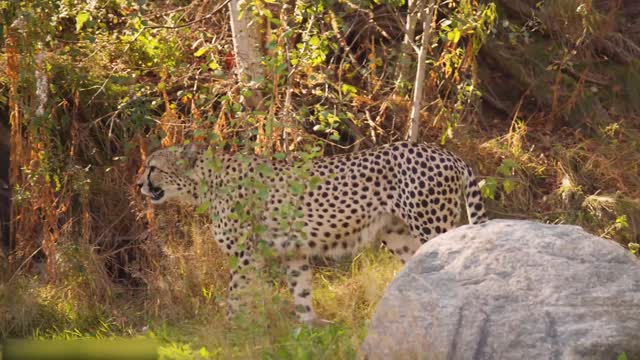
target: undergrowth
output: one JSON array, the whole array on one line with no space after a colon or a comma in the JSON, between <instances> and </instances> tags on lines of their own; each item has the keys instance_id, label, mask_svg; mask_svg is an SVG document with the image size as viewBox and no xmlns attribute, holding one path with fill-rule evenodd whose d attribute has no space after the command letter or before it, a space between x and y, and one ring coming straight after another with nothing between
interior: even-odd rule
<instances>
[{"instance_id":1,"label":"undergrowth","mask_svg":"<svg viewBox=\"0 0 640 360\"><path fill-rule=\"evenodd\" d=\"M193 254L191 249L174 250L167 261L175 262L177 258L189 258L189 271L162 274L165 288L163 293L150 292L145 302L131 302L132 294L126 294L124 288L110 295L109 301L96 303L83 294L81 286L43 284L35 277L0 285L0 338L25 337L39 339L71 339L137 337L158 340L160 344L158 351L161 359L217 359L240 358L293 359L354 359L359 345L366 333L366 325L386 286L400 268L400 262L383 250L368 250L356 257L353 263L345 260L331 266L318 266L315 273L313 300L319 316L332 321L321 327L307 327L296 323L291 298L285 285L275 280L257 291L251 313L242 313L230 323L219 306L224 300L224 294L205 289L206 283L194 287L190 277L215 259L205 253ZM67 278L82 281L82 274L71 272ZM162 297L171 297L171 301L162 301Z\"/></svg>"},{"instance_id":2,"label":"undergrowth","mask_svg":"<svg viewBox=\"0 0 640 360\"><path fill-rule=\"evenodd\" d=\"M289 293L271 272L251 307L255 316L230 323L224 317L229 262L210 237L207 220L188 209L164 207L149 209L132 182L145 156L153 149L192 140L209 141L227 140L228 150L237 151L239 144L253 142L264 155L300 152L305 145L320 143L323 154L342 153L400 140L408 127L410 81L397 82L402 54L403 26L394 20L407 9L405 1L295 1L288 7L269 1L251 1L269 25L263 40L265 76L257 86L265 95L265 111L248 112L241 103L249 91L234 79L229 17L218 1L65 1L56 6L45 0L0 5L2 17L0 63L8 70L0 75L0 113L11 119L12 173L15 247L0 268L0 336L67 339L141 336L160 340L164 358L353 358L379 297L401 265L384 252L370 251L334 266L318 265L314 280L313 301L319 315L334 323L310 330L294 323ZM639 31L625 28L639 26L623 8L628 2L570 0L541 2L524 13L522 1L441 1L429 54L420 137L454 151L481 174L482 192L492 218L533 219L549 223L581 225L594 234L614 240L637 254L640 246L640 133L637 47ZM36 112L38 73L47 80L43 113Z\"/></svg>"}]
</instances>

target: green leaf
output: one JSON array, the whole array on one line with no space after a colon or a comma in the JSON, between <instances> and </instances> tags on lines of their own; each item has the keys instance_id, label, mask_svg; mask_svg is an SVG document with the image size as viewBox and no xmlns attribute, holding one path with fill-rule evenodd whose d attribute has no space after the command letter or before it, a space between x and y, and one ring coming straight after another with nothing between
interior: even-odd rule
<instances>
[{"instance_id":1,"label":"green leaf","mask_svg":"<svg viewBox=\"0 0 640 360\"><path fill-rule=\"evenodd\" d=\"M211 354L210 353L205 347L201 347L199 351L199 355L204 358L209 358Z\"/></svg>"},{"instance_id":2,"label":"green leaf","mask_svg":"<svg viewBox=\"0 0 640 360\"><path fill-rule=\"evenodd\" d=\"M277 160L282 160L286 158L286 154L281 152L276 152L278 153L273 154L273 158Z\"/></svg>"},{"instance_id":3,"label":"green leaf","mask_svg":"<svg viewBox=\"0 0 640 360\"><path fill-rule=\"evenodd\" d=\"M207 165L209 169L212 169L215 173L220 172L222 168L222 164L220 160L216 158L212 158L211 160L207 162Z\"/></svg>"},{"instance_id":4,"label":"green leaf","mask_svg":"<svg viewBox=\"0 0 640 360\"><path fill-rule=\"evenodd\" d=\"M351 85L347 84L342 84L341 88L341 92L348 97L350 97L356 95L357 91L357 88Z\"/></svg>"},{"instance_id":5,"label":"green leaf","mask_svg":"<svg viewBox=\"0 0 640 360\"><path fill-rule=\"evenodd\" d=\"M281 219L279 222L279 230L286 231L290 230L290 226L288 221L285 219Z\"/></svg>"},{"instance_id":6,"label":"green leaf","mask_svg":"<svg viewBox=\"0 0 640 360\"><path fill-rule=\"evenodd\" d=\"M301 183L297 181L293 181L289 183L289 188L290 192L294 195L300 195L303 193L304 189L304 185Z\"/></svg>"},{"instance_id":7,"label":"green leaf","mask_svg":"<svg viewBox=\"0 0 640 360\"><path fill-rule=\"evenodd\" d=\"M309 40L309 44L314 47L316 47L320 45L320 38L318 36L314 35Z\"/></svg>"},{"instance_id":8,"label":"green leaf","mask_svg":"<svg viewBox=\"0 0 640 360\"><path fill-rule=\"evenodd\" d=\"M303 221L296 221L294 224L295 229L299 231L301 231L305 226L305 222Z\"/></svg>"},{"instance_id":9,"label":"green leaf","mask_svg":"<svg viewBox=\"0 0 640 360\"><path fill-rule=\"evenodd\" d=\"M518 183L510 179L505 179L503 182L503 188L507 194L509 194L517 187Z\"/></svg>"},{"instance_id":10,"label":"green leaf","mask_svg":"<svg viewBox=\"0 0 640 360\"><path fill-rule=\"evenodd\" d=\"M460 40L461 34L459 29L455 28L454 29L448 32L447 35L447 39L452 42L455 43L456 43Z\"/></svg>"},{"instance_id":11,"label":"green leaf","mask_svg":"<svg viewBox=\"0 0 640 360\"><path fill-rule=\"evenodd\" d=\"M513 174L513 170L519 167L519 164L514 161L515 160L509 159L503 159L501 163L498 167L497 169L497 173L502 176L510 176Z\"/></svg>"},{"instance_id":12,"label":"green leaf","mask_svg":"<svg viewBox=\"0 0 640 360\"><path fill-rule=\"evenodd\" d=\"M626 354L626 352L622 352L624 353L619 354L616 359L617 360L628 360L628 358Z\"/></svg>"},{"instance_id":13,"label":"green leaf","mask_svg":"<svg viewBox=\"0 0 640 360\"><path fill-rule=\"evenodd\" d=\"M317 188L324 180L320 177L316 176L312 176L309 180L309 183L310 187L312 190Z\"/></svg>"},{"instance_id":14,"label":"green leaf","mask_svg":"<svg viewBox=\"0 0 640 360\"><path fill-rule=\"evenodd\" d=\"M258 164L256 167L257 171L261 174L268 177L273 175L274 173L273 168L270 166L266 164Z\"/></svg>"},{"instance_id":15,"label":"green leaf","mask_svg":"<svg viewBox=\"0 0 640 360\"><path fill-rule=\"evenodd\" d=\"M229 265L230 269L234 269L238 267L239 262L237 257L232 255L232 256L229 257Z\"/></svg>"},{"instance_id":16,"label":"green leaf","mask_svg":"<svg viewBox=\"0 0 640 360\"><path fill-rule=\"evenodd\" d=\"M208 49L206 46L199 49L193 54L195 57L199 57L205 54Z\"/></svg>"},{"instance_id":17,"label":"green leaf","mask_svg":"<svg viewBox=\"0 0 640 360\"><path fill-rule=\"evenodd\" d=\"M460 40L461 36L461 32L460 31L456 29L454 38L453 42L456 43Z\"/></svg>"},{"instance_id":18,"label":"green leaf","mask_svg":"<svg viewBox=\"0 0 640 360\"><path fill-rule=\"evenodd\" d=\"M265 225L261 224L256 224L254 227L254 232L257 234L261 234L265 233L268 229Z\"/></svg>"},{"instance_id":19,"label":"green leaf","mask_svg":"<svg viewBox=\"0 0 640 360\"><path fill-rule=\"evenodd\" d=\"M84 24L88 21L90 17L90 13L83 11L79 12L76 16L76 32L78 32L83 28Z\"/></svg>"},{"instance_id":20,"label":"green leaf","mask_svg":"<svg viewBox=\"0 0 640 360\"><path fill-rule=\"evenodd\" d=\"M628 219L626 215L620 215L622 216L617 217L615 221L615 224L618 229L624 229L629 227Z\"/></svg>"},{"instance_id":21,"label":"green leaf","mask_svg":"<svg viewBox=\"0 0 640 360\"><path fill-rule=\"evenodd\" d=\"M200 214L205 214L209 208L209 203L207 202L205 202L201 204L196 208L196 213L202 215Z\"/></svg>"},{"instance_id":22,"label":"green leaf","mask_svg":"<svg viewBox=\"0 0 640 360\"><path fill-rule=\"evenodd\" d=\"M495 178L491 177L487 177L487 178L481 181L480 183L480 187L482 195L484 198L495 199L495 194L497 187L497 181Z\"/></svg>"}]
</instances>

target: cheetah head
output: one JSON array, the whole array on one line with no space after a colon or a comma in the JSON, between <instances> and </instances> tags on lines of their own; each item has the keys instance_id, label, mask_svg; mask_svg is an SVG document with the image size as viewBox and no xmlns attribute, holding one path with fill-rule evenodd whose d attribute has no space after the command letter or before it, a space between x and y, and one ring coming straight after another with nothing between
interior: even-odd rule
<instances>
[{"instance_id":1,"label":"cheetah head","mask_svg":"<svg viewBox=\"0 0 640 360\"><path fill-rule=\"evenodd\" d=\"M197 144L190 144L188 145L168 148L155 151L146 159L143 172L138 178L136 182L142 194L150 198L152 204L160 204L172 200L176 200L188 203L194 201L188 191L194 191L196 182L192 170L199 154L200 148Z\"/></svg>"}]
</instances>

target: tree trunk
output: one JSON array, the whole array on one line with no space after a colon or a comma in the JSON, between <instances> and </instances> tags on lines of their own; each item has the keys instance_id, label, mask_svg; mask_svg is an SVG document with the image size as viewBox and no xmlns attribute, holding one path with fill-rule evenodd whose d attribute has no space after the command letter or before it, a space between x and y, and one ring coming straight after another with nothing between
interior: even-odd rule
<instances>
[{"instance_id":1,"label":"tree trunk","mask_svg":"<svg viewBox=\"0 0 640 360\"><path fill-rule=\"evenodd\" d=\"M429 0L428 3L422 1L417 5L420 10L420 17L422 21L423 30L421 46L419 52L415 83L414 86L412 111L410 117L410 124L409 139L412 143L418 140L420 126L420 113L423 91L423 87L426 70L426 58L431 36L431 25L436 6L436 0Z\"/></svg>"},{"instance_id":2,"label":"tree trunk","mask_svg":"<svg viewBox=\"0 0 640 360\"><path fill-rule=\"evenodd\" d=\"M230 21L232 31L237 75L240 81L250 83L262 78L264 75L260 62L261 55L260 48L260 35L258 26L256 21L251 21L251 15L248 11L242 12L246 7L246 0L232 0L229 2L230 12ZM255 88L250 96L245 97L244 101L244 105L253 110L257 109L262 99L261 95Z\"/></svg>"},{"instance_id":3,"label":"tree trunk","mask_svg":"<svg viewBox=\"0 0 640 360\"><path fill-rule=\"evenodd\" d=\"M411 61L413 57L413 44L415 37L415 31L418 15L416 12L417 3L422 4L424 0L409 0L405 26L404 40L401 46L401 52L398 67L398 76L396 84L396 89L405 90L405 82L409 81L410 77ZM404 91L402 91L403 95Z\"/></svg>"}]
</instances>

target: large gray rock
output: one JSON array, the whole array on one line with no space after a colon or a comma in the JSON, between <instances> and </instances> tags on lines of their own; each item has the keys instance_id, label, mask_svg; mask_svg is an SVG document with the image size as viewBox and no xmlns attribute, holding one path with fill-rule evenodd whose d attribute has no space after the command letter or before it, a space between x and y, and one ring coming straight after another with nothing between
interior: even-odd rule
<instances>
[{"instance_id":1,"label":"large gray rock","mask_svg":"<svg viewBox=\"0 0 640 360\"><path fill-rule=\"evenodd\" d=\"M549 225L526 221L494 220L482 225L460 227L444 234L423 245L412 259L391 283L377 307L368 334L361 347L361 355L367 359L572 359L615 359L623 350L629 359L640 359L640 261L618 244L589 234L577 226Z\"/></svg>"}]
</instances>

